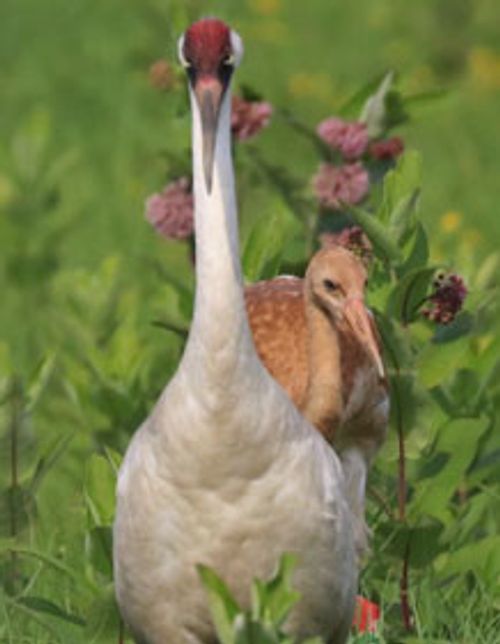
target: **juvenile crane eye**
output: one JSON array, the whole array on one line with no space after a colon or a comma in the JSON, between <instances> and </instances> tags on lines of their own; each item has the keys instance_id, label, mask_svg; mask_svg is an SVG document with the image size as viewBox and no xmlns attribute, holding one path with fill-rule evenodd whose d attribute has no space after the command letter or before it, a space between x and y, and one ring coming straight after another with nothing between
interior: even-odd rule
<instances>
[{"instance_id":1,"label":"juvenile crane eye","mask_svg":"<svg viewBox=\"0 0 500 644\"><path fill-rule=\"evenodd\" d=\"M329 279L324 279L323 281L323 285L327 291L332 292L336 291L338 288L338 284L333 281Z\"/></svg>"}]
</instances>

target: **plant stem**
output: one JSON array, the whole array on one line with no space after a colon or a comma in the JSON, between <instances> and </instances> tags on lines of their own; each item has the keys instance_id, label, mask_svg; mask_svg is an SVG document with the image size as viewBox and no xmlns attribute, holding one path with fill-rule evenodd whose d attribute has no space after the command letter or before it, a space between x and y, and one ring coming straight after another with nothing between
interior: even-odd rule
<instances>
[{"instance_id":1,"label":"plant stem","mask_svg":"<svg viewBox=\"0 0 500 644\"><path fill-rule=\"evenodd\" d=\"M118 644L124 644L125 642L125 632L124 623L122 619L120 617L119 622L118 642Z\"/></svg>"}]
</instances>

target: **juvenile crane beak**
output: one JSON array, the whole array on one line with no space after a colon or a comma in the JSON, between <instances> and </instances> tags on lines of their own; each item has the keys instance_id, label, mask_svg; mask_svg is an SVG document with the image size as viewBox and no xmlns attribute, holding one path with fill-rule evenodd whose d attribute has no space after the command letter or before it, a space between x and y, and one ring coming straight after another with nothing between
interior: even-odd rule
<instances>
[{"instance_id":1,"label":"juvenile crane beak","mask_svg":"<svg viewBox=\"0 0 500 644\"><path fill-rule=\"evenodd\" d=\"M352 330L360 342L365 348L368 354L372 359L380 378L385 378L385 370L384 366L374 331L374 326L371 322L369 315L363 300L359 297L353 297L347 299L344 306L344 315Z\"/></svg>"},{"instance_id":2,"label":"juvenile crane beak","mask_svg":"<svg viewBox=\"0 0 500 644\"><path fill-rule=\"evenodd\" d=\"M194 93L199 107L202 130L202 145L203 167L205 181L208 193L212 191L214 158L219 117L223 93L223 86L218 79L211 77L202 77L196 83L194 87Z\"/></svg>"}]
</instances>

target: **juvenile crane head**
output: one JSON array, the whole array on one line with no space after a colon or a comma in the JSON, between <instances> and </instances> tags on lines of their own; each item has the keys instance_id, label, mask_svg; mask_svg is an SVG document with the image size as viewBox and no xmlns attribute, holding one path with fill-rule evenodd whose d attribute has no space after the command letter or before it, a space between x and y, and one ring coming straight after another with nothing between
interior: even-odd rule
<instances>
[{"instance_id":1,"label":"juvenile crane head","mask_svg":"<svg viewBox=\"0 0 500 644\"><path fill-rule=\"evenodd\" d=\"M211 193L215 149L221 104L228 90L234 69L239 65L243 54L243 46L240 37L223 22L214 18L205 18L192 24L180 38L178 42L178 56L188 75L190 90L194 95L199 109L203 136L203 167L207 191Z\"/></svg>"},{"instance_id":2,"label":"juvenile crane head","mask_svg":"<svg viewBox=\"0 0 500 644\"><path fill-rule=\"evenodd\" d=\"M306 296L312 299L313 303L324 311L336 326L346 324L371 358L381 379L386 375L370 315L365 305L364 298L367 279L366 270L358 258L345 248L339 247L319 251L313 258L308 267L305 278Z\"/></svg>"}]
</instances>

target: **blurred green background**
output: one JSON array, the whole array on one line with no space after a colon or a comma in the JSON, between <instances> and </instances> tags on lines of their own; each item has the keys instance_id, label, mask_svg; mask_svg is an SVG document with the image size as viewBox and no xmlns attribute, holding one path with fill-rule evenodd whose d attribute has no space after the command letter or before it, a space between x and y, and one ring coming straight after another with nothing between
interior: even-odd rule
<instances>
[{"instance_id":1,"label":"blurred green background","mask_svg":"<svg viewBox=\"0 0 500 644\"><path fill-rule=\"evenodd\" d=\"M172 372L180 351L180 339L150 324L168 310L174 323L185 324L189 317L192 279L187 245L161 239L143 218L145 197L162 188L172 168L167 158L178 156L184 164L189 143L189 120L182 92L161 91L150 83L150 66L161 57L175 64L176 38L193 18L214 14L226 20L243 35L246 53L235 83L247 84L276 106L286 107L312 127L321 119L333 114L360 85L393 68L405 94L445 91L440 98L416 110L413 121L396 132L424 155L422 213L431 236L433 256L467 276L498 247L500 236L498 205L500 130L500 6L497 0L360 0L353 3L321 0L171 1L159 0L2 0L0 7L0 289L3 296L0 317L0 376L15 384L13 399L36 400L37 388L45 378L49 394L39 408L27 411L19 468L20 476L37 484L57 459L57 476L48 477L36 498L39 522L31 540L81 569L88 565L81 560L82 536L88 525L81 489L88 474L82 459L104 444L122 450ZM310 145L303 145L277 117L258 139L260 153L276 165L287 159L287 169L296 176L310 177L318 161ZM263 201L243 175L239 188L243 228ZM9 468L2 443L0 479L7 486ZM17 418L14 403L12 415L0 406L0 427ZM44 580L59 592L59 577ZM113 497L113 482L102 494Z\"/></svg>"}]
</instances>

